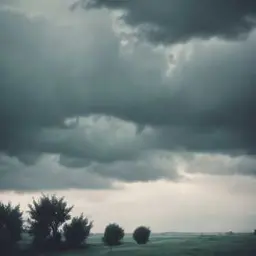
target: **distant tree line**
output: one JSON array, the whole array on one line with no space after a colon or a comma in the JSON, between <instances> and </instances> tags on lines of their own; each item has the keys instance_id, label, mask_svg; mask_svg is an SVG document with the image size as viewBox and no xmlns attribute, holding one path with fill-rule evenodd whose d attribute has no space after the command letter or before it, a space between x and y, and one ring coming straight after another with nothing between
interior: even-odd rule
<instances>
[{"instance_id":1,"label":"distant tree line","mask_svg":"<svg viewBox=\"0 0 256 256\"><path fill-rule=\"evenodd\" d=\"M74 206L70 206L69 207L63 196L59 198L54 195L49 196L43 195L37 200L33 199L32 203L28 205L28 218L25 225L23 218L22 219L23 214L20 209L19 205L13 207L10 203L6 204L0 203L0 255L12 255L19 250L17 245L22 237L22 233L27 233L32 237L31 250L40 252L40 251L63 250L85 248L87 239L93 226L93 222L88 220L82 213L80 216L71 218L71 212ZM105 245L109 246L111 250L113 246L121 245L125 234L124 229L114 222L106 226L102 240ZM137 244L146 244L149 240L151 230L147 227L141 226L136 228L133 234L133 238Z\"/></svg>"}]
</instances>

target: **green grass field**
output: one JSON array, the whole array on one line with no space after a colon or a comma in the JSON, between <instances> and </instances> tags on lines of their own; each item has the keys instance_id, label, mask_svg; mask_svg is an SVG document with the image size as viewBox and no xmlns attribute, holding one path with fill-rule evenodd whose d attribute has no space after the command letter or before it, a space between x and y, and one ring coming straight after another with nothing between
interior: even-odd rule
<instances>
[{"instance_id":1,"label":"green grass field","mask_svg":"<svg viewBox=\"0 0 256 256\"><path fill-rule=\"evenodd\" d=\"M131 236L127 235L122 246L114 247L112 251L101 243L101 236L97 235L90 237L88 241L89 248L85 250L73 251L49 254L53 256L79 256L86 255L90 256L103 255L138 256L173 256L246 256L256 256L256 236L249 234L219 235L190 235L186 234L172 235L165 234L167 235L152 235L150 242L146 245L139 246L133 242Z\"/></svg>"}]
</instances>

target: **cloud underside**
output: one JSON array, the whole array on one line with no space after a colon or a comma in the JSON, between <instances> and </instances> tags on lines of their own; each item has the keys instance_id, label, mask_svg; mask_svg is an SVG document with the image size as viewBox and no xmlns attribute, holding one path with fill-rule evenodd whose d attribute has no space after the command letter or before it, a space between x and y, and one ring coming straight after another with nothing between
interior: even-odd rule
<instances>
[{"instance_id":1,"label":"cloud underside","mask_svg":"<svg viewBox=\"0 0 256 256\"><path fill-rule=\"evenodd\" d=\"M255 94L256 34L253 30L256 6L255 1L205 1L199 6L197 1L189 6L183 1L162 1L158 2L151 0L146 6L144 1L125 1L122 5L116 1L97 1L82 13L70 12L65 19L65 24L56 24L54 20L41 15L36 16L17 8L0 8L0 131L1 170L0 189L50 189L68 187L88 188L111 187L115 180L129 182L154 180L164 178L176 181L181 179L178 169L181 160L193 167L185 169L190 173L256 175L253 166L256 147ZM130 40L128 27L120 25L124 32L119 32L113 28L112 14L105 9L97 10L102 6L124 11L123 21L134 28L139 41ZM32 181L41 176L41 185ZM79 24L73 19L79 15ZM63 179L56 179L60 173ZM55 178L48 181L50 175ZM226 157L231 163L226 164ZM166 47L156 47L160 44Z\"/></svg>"},{"instance_id":2,"label":"cloud underside","mask_svg":"<svg viewBox=\"0 0 256 256\"><path fill-rule=\"evenodd\" d=\"M183 0L158 0L160 1L149 0L145 3L144 1L123 1L89 0L81 0L76 2L87 9L104 7L117 10L122 10L123 12L121 17L125 22L138 30L136 34L145 39L155 43L166 44L183 42L188 41L192 38L204 38L218 37L230 40L242 38L248 34L253 29L255 24L256 2L252 0L238 1L226 0L228 1L216 0L204 0L206 1L194 0L189 1Z\"/></svg>"}]
</instances>

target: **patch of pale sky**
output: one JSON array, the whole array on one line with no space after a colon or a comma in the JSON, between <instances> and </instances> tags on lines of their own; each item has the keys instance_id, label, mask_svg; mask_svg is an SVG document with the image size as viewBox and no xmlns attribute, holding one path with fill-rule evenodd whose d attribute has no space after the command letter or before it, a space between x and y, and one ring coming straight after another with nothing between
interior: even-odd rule
<instances>
[{"instance_id":1,"label":"patch of pale sky","mask_svg":"<svg viewBox=\"0 0 256 256\"><path fill-rule=\"evenodd\" d=\"M105 225L111 222L116 222L123 226L127 232L132 232L137 225L143 224L151 227L153 232L173 231L222 232L230 230L237 231L251 231L251 225L256 223L251 220L252 216L256 216L256 205L254 194L250 194L245 196L243 191L231 192L237 182L245 189L252 186L256 187L256 181L243 177L213 177L205 175L195 175L192 180L180 183L174 183L166 181L161 181L142 183L123 184L124 189L118 190L78 190L54 191L61 196L65 196L68 202L75 205L73 214L76 215L82 212L91 219L94 220L94 225L93 232L103 232ZM1 193L1 200L5 202L20 203L23 210L25 210L27 205L31 200L32 196L36 197L40 196L40 192L19 194L12 192Z\"/></svg>"}]
</instances>

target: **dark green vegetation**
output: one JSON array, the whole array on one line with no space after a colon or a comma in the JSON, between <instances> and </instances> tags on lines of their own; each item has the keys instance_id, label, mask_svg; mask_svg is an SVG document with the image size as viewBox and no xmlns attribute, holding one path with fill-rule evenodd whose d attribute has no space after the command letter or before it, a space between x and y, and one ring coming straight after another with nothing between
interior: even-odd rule
<instances>
[{"instance_id":1,"label":"dark green vegetation","mask_svg":"<svg viewBox=\"0 0 256 256\"><path fill-rule=\"evenodd\" d=\"M120 245L124 236L124 230L118 225L114 223L113 224L109 224L105 229L104 235L102 239L104 243L105 244L111 247L114 246Z\"/></svg>"},{"instance_id":2,"label":"dark green vegetation","mask_svg":"<svg viewBox=\"0 0 256 256\"><path fill-rule=\"evenodd\" d=\"M29 216L25 229L25 224L22 219L22 213L21 213L18 205L14 207L9 204L5 205L0 203L0 255L36 255L40 252L62 251L79 248L83 247L92 227L92 222L90 222L82 214L78 217L71 218L71 212L74 206L69 206L63 197L59 198L54 195L50 196L42 195L42 197L37 201L33 199L32 203L28 205L29 210L28 211ZM29 243L24 247L20 247L16 244L21 238L21 234L30 236ZM66 222L70 220L70 224Z\"/></svg>"},{"instance_id":3,"label":"dark green vegetation","mask_svg":"<svg viewBox=\"0 0 256 256\"><path fill-rule=\"evenodd\" d=\"M136 228L133 234L125 236L124 229L117 224L114 223L107 226L103 235L96 235L90 236L92 225L82 214L78 217L71 218L71 212L74 206L69 206L64 198L59 198L55 196L47 196L43 195L38 201L34 200L28 205L29 211L28 210L29 218L25 226L19 206L7 205L0 203L0 256L15 256L21 255L25 256L50 255L54 256L61 255L71 256L76 255L84 255L85 251L88 256L109 254L114 255L147 255L158 256L156 255L198 256L202 255L217 256L256 256L256 240L255 231L250 234L240 234L230 233L215 235L208 235L167 233L160 235L151 235L150 242L149 239L151 233L150 229L143 226Z\"/></svg>"},{"instance_id":4,"label":"dark green vegetation","mask_svg":"<svg viewBox=\"0 0 256 256\"><path fill-rule=\"evenodd\" d=\"M74 217L71 222L70 224L65 224L63 229L64 233L65 240L69 248L76 248L80 246L86 239L89 236L91 228L92 228L92 222L89 223L87 218L85 218L81 213L80 217Z\"/></svg>"},{"instance_id":5,"label":"dark green vegetation","mask_svg":"<svg viewBox=\"0 0 256 256\"><path fill-rule=\"evenodd\" d=\"M17 242L21 239L22 227L23 226L22 213L20 210L19 206L12 206L10 203L6 205L0 203L0 255L2 255L6 250L11 249L15 249L16 245Z\"/></svg>"},{"instance_id":6,"label":"dark green vegetation","mask_svg":"<svg viewBox=\"0 0 256 256\"><path fill-rule=\"evenodd\" d=\"M151 232L149 228L143 226L139 226L141 227L136 228L133 234L133 239L139 244L146 244L149 240L150 234Z\"/></svg>"},{"instance_id":7,"label":"dark green vegetation","mask_svg":"<svg viewBox=\"0 0 256 256\"><path fill-rule=\"evenodd\" d=\"M33 243L36 248L42 249L48 247L59 247L61 240L61 236L60 229L61 225L67 221L71 219L70 213L73 207L68 207L66 201L65 203L64 198L58 198L54 195L50 197L44 195L37 201L33 199L33 203L28 205L29 209L29 218L28 222L29 224L28 231L33 237Z\"/></svg>"}]
</instances>

